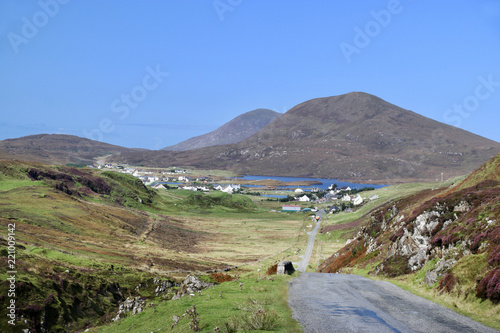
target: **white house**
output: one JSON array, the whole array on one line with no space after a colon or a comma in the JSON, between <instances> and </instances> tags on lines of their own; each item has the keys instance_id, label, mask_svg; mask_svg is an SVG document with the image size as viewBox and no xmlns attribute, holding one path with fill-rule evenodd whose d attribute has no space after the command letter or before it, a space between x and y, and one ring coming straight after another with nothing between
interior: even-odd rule
<instances>
[{"instance_id":1,"label":"white house","mask_svg":"<svg viewBox=\"0 0 500 333\"><path fill-rule=\"evenodd\" d=\"M343 196L341 200L344 201L349 202L351 201L351 197L350 196L346 194L346 195Z\"/></svg>"},{"instance_id":2,"label":"white house","mask_svg":"<svg viewBox=\"0 0 500 333\"><path fill-rule=\"evenodd\" d=\"M223 189L222 188L222 192L228 193L231 194L233 193L233 187L230 185L229 185Z\"/></svg>"},{"instance_id":3,"label":"white house","mask_svg":"<svg viewBox=\"0 0 500 333\"><path fill-rule=\"evenodd\" d=\"M150 182L154 182L159 180L159 178L155 176L147 176L148 181Z\"/></svg>"},{"instance_id":4,"label":"white house","mask_svg":"<svg viewBox=\"0 0 500 333\"><path fill-rule=\"evenodd\" d=\"M304 192L304 190L300 188L298 188L293 192L296 194L303 194Z\"/></svg>"},{"instance_id":5,"label":"white house","mask_svg":"<svg viewBox=\"0 0 500 333\"><path fill-rule=\"evenodd\" d=\"M304 202L309 202L310 200L311 199L307 196L305 195L301 197L300 196L299 201Z\"/></svg>"},{"instance_id":6,"label":"white house","mask_svg":"<svg viewBox=\"0 0 500 333\"><path fill-rule=\"evenodd\" d=\"M164 185L159 183L154 183L151 185L149 185L155 189L165 189Z\"/></svg>"},{"instance_id":7,"label":"white house","mask_svg":"<svg viewBox=\"0 0 500 333\"><path fill-rule=\"evenodd\" d=\"M357 206L363 203L363 198L358 194L352 199L353 205Z\"/></svg>"},{"instance_id":8,"label":"white house","mask_svg":"<svg viewBox=\"0 0 500 333\"><path fill-rule=\"evenodd\" d=\"M183 189L185 190L198 191L197 187L193 186L184 186Z\"/></svg>"}]
</instances>

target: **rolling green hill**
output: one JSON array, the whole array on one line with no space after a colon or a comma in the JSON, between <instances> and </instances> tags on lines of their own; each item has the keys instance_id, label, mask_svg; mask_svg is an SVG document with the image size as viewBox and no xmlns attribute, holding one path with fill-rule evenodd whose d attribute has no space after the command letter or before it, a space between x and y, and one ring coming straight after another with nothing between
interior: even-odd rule
<instances>
[{"instance_id":1,"label":"rolling green hill","mask_svg":"<svg viewBox=\"0 0 500 333\"><path fill-rule=\"evenodd\" d=\"M5 320L0 323L0 332L15 332L28 328L33 331L72 332L94 325L109 323L128 296L159 304L171 298L179 287L180 279L190 273L207 274L263 259L286 249L295 241L302 222L299 217L277 216L260 209L247 197L222 193L200 194L182 190L153 190L131 175L93 169L0 160L0 224L3 265L7 267L8 246L7 237L10 228L15 238L16 301L17 321L15 327L9 326ZM7 295L10 286L5 269L1 275L0 294ZM8 297L2 297L0 315L6 318ZM167 285L160 293L157 288Z\"/></svg>"}]
</instances>

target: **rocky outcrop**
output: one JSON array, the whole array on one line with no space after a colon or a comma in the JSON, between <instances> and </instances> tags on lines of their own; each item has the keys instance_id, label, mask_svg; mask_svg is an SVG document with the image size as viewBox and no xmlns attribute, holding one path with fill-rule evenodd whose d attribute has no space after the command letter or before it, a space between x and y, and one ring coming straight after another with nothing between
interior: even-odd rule
<instances>
[{"instance_id":1,"label":"rocky outcrop","mask_svg":"<svg viewBox=\"0 0 500 333\"><path fill-rule=\"evenodd\" d=\"M158 296L163 295L167 292L170 291L171 288L175 286L175 283L171 281L163 281L159 279L155 278L154 277L153 282L157 287L155 289L155 296Z\"/></svg>"},{"instance_id":2,"label":"rocky outcrop","mask_svg":"<svg viewBox=\"0 0 500 333\"><path fill-rule=\"evenodd\" d=\"M190 275L188 275L179 288L179 289L175 295L172 299L179 299L187 295L194 295L201 291L202 290L210 287L214 285L213 284L199 280L196 276Z\"/></svg>"},{"instance_id":3,"label":"rocky outcrop","mask_svg":"<svg viewBox=\"0 0 500 333\"><path fill-rule=\"evenodd\" d=\"M409 228L403 228L403 235L395 242L389 246L388 253L389 257L397 255L408 257L408 264L412 271L419 270L429 258L428 252L431 248L431 234L434 229L439 223L436 219L440 216L439 212L431 211L433 212L425 212L417 216L413 225ZM402 220L401 216L398 220Z\"/></svg>"},{"instance_id":4,"label":"rocky outcrop","mask_svg":"<svg viewBox=\"0 0 500 333\"><path fill-rule=\"evenodd\" d=\"M143 311L145 307L145 300L141 297L128 297L125 301L120 304L119 307L117 315L112 319L112 321L116 321L124 317L129 313L133 315L137 314Z\"/></svg>"},{"instance_id":5,"label":"rocky outcrop","mask_svg":"<svg viewBox=\"0 0 500 333\"><path fill-rule=\"evenodd\" d=\"M429 286L431 286L435 284L440 278L446 274L451 267L456 263L456 259L440 259L436 264L433 269L428 270L425 275L424 280L425 283Z\"/></svg>"},{"instance_id":6,"label":"rocky outcrop","mask_svg":"<svg viewBox=\"0 0 500 333\"><path fill-rule=\"evenodd\" d=\"M384 274L392 276L418 271L431 261L433 265L427 265L425 276L425 284L434 285L441 277L446 275L460 258L473 254L493 251L492 258L495 252L494 245L500 242L491 240L499 228L494 218L477 218L478 210L487 209L483 216L495 215L487 202L493 203L497 200L500 189L493 183L484 182L474 188L465 189L455 193L433 198L419 205L417 209L407 209L413 201L405 199L387 205L370 214L370 222L361 228L353 239L347 240L345 249L331 257L319 270L328 272L332 267L336 272L362 251L367 255L376 255L383 259L373 270L373 274Z\"/></svg>"}]
</instances>

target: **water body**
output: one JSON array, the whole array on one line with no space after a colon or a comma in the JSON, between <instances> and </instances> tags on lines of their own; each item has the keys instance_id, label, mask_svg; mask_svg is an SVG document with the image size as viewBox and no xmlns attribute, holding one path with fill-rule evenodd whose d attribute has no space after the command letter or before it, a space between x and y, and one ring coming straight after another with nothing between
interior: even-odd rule
<instances>
[{"instance_id":1,"label":"water body","mask_svg":"<svg viewBox=\"0 0 500 333\"><path fill-rule=\"evenodd\" d=\"M271 179L285 182L302 181L314 181L321 182L321 185L305 186L283 186L278 187L279 189L294 188L310 188L314 187L323 190L327 190L329 186L336 183L339 188L344 186L349 187L352 189L360 189L366 187L372 187L376 189L381 188L388 185L378 185L358 183L354 183L341 181L334 179L312 178L288 177L262 176L245 175L243 177L239 177L245 180L260 180Z\"/></svg>"}]
</instances>

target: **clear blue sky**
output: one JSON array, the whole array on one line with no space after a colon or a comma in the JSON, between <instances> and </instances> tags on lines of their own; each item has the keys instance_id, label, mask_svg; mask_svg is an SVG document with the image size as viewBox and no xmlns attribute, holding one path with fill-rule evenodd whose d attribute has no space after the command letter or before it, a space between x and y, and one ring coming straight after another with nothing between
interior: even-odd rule
<instances>
[{"instance_id":1,"label":"clear blue sky","mask_svg":"<svg viewBox=\"0 0 500 333\"><path fill-rule=\"evenodd\" d=\"M371 93L402 107L500 142L500 1L496 0L382 0L363 1L181 0L119 1L115 0L45 0L35 1L1 0L0 8L0 140L42 133L57 133L85 136L121 146L157 149L211 131L240 114L258 108L269 108L283 113L297 104L313 98L338 95L354 91Z\"/></svg>"}]
</instances>

